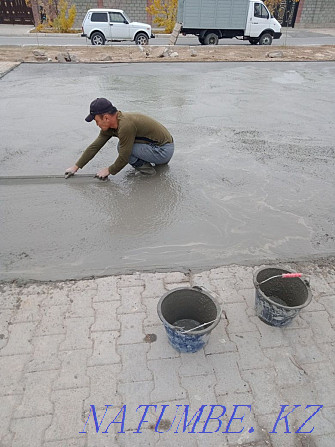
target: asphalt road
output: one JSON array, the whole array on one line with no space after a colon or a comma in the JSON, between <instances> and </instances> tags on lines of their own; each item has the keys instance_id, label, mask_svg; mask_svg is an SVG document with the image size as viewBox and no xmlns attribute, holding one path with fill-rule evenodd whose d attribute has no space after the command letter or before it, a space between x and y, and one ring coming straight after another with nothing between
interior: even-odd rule
<instances>
[{"instance_id":1,"label":"asphalt road","mask_svg":"<svg viewBox=\"0 0 335 447\"><path fill-rule=\"evenodd\" d=\"M49 46L53 45L66 46L78 46L91 45L89 40L80 36L79 34L62 36L58 35L47 35L27 33L23 35L16 35L14 29L13 34L8 34L2 33L0 28L0 45L34 45ZM280 40L274 40L272 45L277 46L285 45L292 46L335 45L335 33L330 33L324 30L316 31L282 28L283 34ZM179 36L177 45L188 45L195 46L200 45L196 37L188 36ZM150 45L166 46L169 41L169 36L158 35L155 39L150 40ZM248 41L243 41L236 39L221 39L219 45L250 45ZM134 42L115 42L108 45L135 45Z\"/></svg>"}]
</instances>

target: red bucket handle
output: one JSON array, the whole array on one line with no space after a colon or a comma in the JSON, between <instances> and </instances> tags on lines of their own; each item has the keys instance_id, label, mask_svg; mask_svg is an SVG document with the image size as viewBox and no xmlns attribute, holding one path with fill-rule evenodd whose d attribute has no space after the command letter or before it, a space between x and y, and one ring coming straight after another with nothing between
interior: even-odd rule
<instances>
[{"instance_id":1,"label":"red bucket handle","mask_svg":"<svg viewBox=\"0 0 335 447\"><path fill-rule=\"evenodd\" d=\"M281 278L289 278L302 277L302 273L288 273L280 275L283 277Z\"/></svg>"},{"instance_id":2,"label":"red bucket handle","mask_svg":"<svg viewBox=\"0 0 335 447\"><path fill-rule=\"evenodd\" d=\"M284 273L282 274L273 276L266 279L257 284L258 287L260 285L275 278L294 278L301 277L304 275L301 273Z\"/></svg>"}]
</instances>

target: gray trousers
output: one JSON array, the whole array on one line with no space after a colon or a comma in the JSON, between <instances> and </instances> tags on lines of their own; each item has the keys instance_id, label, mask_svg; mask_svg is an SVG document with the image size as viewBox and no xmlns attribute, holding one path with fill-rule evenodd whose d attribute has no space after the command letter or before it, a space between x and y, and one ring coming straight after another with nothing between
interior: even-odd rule
<instances>
[{"instance_id":1,"label":"gray trousers","mask_svg":"<svg viewBox=\"0 0 335 447\"><path fill-rule=\"evenodd\" d=\"M129 159L129 163L134 167L140 167L146 162L152 163L156 165L165 164L169 162L174 152L174 143L166 143L165 145L159 146L152 143L134 143L131 155ZM119 143L118 145L118 151L119 149Z\"/></svg>"}]
</instances>

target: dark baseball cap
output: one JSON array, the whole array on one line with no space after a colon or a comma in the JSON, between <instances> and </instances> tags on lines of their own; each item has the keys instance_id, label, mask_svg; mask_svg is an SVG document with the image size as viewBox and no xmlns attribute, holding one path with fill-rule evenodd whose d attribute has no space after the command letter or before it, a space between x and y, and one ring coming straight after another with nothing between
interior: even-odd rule
<instances>
[{"instance_id":1,"label":"dark baseball cap","mask_svg":"<svg viewBox=\"0 0 335 447\"><path fill-rule=\"evenodd\" d=\"M109 113L113 114L117 111L116 107L108 100L105 98L98 98L91 102L90 107L90 114L84 119L88 122L90 122L95 119L95 115L103 114L105 113Z\"/></svg>"}]
</instances>

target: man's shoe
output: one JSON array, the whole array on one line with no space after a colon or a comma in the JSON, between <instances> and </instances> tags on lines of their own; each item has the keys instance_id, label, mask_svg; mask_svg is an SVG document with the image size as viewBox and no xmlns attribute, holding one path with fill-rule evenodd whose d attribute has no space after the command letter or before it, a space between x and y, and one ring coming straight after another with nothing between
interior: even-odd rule
<instances>
[{"instance_id":1,"label":"man's shoe","mask_svg":"<svg viewBox=\"0 0 335 447\"><path fill-rule=\"evenodd\" d=\"M143 163L143 165L138 167L134 167L136 168L134 169L142 174L147 175L154 175L156 172L155 168L149 163Z\"/></svg>"}]
</instances>

